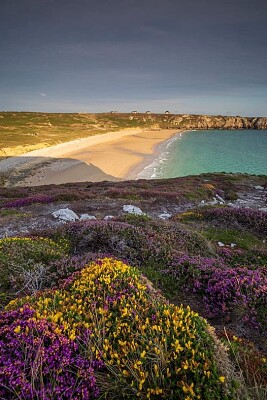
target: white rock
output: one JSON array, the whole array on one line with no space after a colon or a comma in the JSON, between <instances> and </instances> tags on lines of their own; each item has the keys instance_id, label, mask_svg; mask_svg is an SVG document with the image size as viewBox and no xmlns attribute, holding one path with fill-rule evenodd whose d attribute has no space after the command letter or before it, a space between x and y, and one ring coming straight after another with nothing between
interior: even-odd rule
<instances>
[{"instance_id":1,"label":"white rock","mask_svg":"<svg viewBox=\"0 0 267 400\"><path fill-rule=\"evenodd\" d=\"M219 200L220 204L222 203L223 204L225 202L223 198L220 196L216 194L217 195L215 195L218 200Z\"/></svg>"},{"instance_id":2,"label":"white rock","mask_svg":"<svg viewBox=\"0 0 267 400\"><path fill-rule=\"evenodd\" d=\"M97 218L95 216L87 214L82 214L80 217L80 221L91 220L96 220Z\"/></svg>"},{"instance_id":3,"label":"white rock","mask_svg":"<svg viewBox=\"0 0 267 400\"><path fill-rule=\"evenodd\" d=\"M205 200L201 200L200 204L203 204L201 205L205 204Z\"/></svg>"},{"instance_id":4,"label":"white rock","mask_svg":"<svg viewBox=\"0 0 267 400\"><path fill-rule=\"evenodd\" d=\"M225 244L219 241L218 243L219 247L224 247L225 245Z\"/></svg>"},{"instance_id":5,"label":"white rock","mask_svg":"<svg viewBox=\"0 0 267 400\"><path fill-rule=\"evenodd\" d=\"M212 201L207 204L211 205L215 205L219 203L218 202L216 198L213 198L213 201Z\"/></svg>"},{"instance_id":6,"label":"white rock","mask_svg":"<svg viewBox=\"0 0 267 400\"><path fill-rule=\"evenodd\" d=\"M114 216L110 215L108 215L104 217L104 220L109 220L114 219Z\"/></svg>"},{"instance_id":7,"label":"white rock","mask_svg":"<svg viewBox=\"0 0 267 400\"><path fill-rule=\"evenodd\" d=\"M142 212L142 210L138 207L131 205L124 205L123 207L123 211L129 213L129 214L140 215L146 215L146 214Z\"/></svg>"},{"instance_id":8,"label":"white rock","mask_svg":"<svg viewBox=\"0 0 267 400\"><path fill-rule=\"evenodd\" d=\"M79 217L73 211L68 208L64 209L61 209L52 213L52 216L55 218L57 218L63 221L72 221L79 220Z\"/></svg>"},{"instance_id":9,"label":"white rock","mask_svg":"<svg viewBox=\"0 0 267 400\"><path fill-rule=\"evenodd\" d=\"M267 212L267 207L262 207L258 209L260 210L259 211Z\"/></svg>"},{"instance_id":10,"label":"white rock","mask_svg":"<svg viewBox=\"0 0 267 400\"><path fill-rule=\"evenodd\" d=\"M264 190L264 187L257 185L259 186L254 186L254 189L259 190Z\"/></svg>"},{"instance_id":11,"label":"white rock","mask_svg":"<svg viewBox=\"0 0 267 400\"><path fill-rule=\"evenodd\" d=\"M228 206L232 207L236 207L236 205L234 203L230 202L226 203L228 204Z\"/></svg>"},{"instance_id":12,"label":"white rock","mask_svg":"<svg viewBox=\"0 0 267 400\"><path fill-rule=\"evenodd\" d=\"M232 248L233 248L237 245L235 243L231 243L230 246Z\"/></svg>"},{"instance_id":13,"label":"white rock","mask_svg":"<svg viewBox=\"0 0 267 400\"><path fill-rule=\"evenodd\" d=\"M157 216L161 219L166 220L170 218L171 218L172 214L165 212Z\"/></svg>"}]
</instances>

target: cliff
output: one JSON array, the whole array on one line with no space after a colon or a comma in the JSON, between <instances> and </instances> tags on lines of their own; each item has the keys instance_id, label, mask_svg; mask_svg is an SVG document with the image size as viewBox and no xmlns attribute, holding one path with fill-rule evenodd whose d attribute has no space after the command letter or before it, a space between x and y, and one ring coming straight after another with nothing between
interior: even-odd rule
<instances>
[{"instance_id":1,"label":"cliff","mask_svg":"<svg viewBox=\"0 0 267 400\"><path fill-rule=\"evenodd\" d=\"M168 127L178 127L182 129L255 129L260 130L267 129L267 117L251 117L229 116L219 116L197 115L171 115L169 116L165 116L163 124L167 123Z\"/></svg>"}]
</instances>

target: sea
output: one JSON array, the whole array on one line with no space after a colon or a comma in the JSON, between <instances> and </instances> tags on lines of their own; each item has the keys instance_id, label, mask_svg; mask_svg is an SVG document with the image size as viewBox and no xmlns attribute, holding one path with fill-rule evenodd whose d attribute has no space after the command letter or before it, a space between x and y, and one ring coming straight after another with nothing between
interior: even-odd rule
<instances>
[{"instance_id":1,"label":"sea","mask_svg":"<svg viewBox=\"0 0 267 400\"><path fill-rule=\"evenodd\" d=\"M223 172L244 173L262 175L267 175L267 130L203 130L199 131L188 131L183 133L179 133L162 146L159 156L149 165L143 171L138 174L137 179L142 179L171 178L213 172Z\"/></svg>"}]
</instances>

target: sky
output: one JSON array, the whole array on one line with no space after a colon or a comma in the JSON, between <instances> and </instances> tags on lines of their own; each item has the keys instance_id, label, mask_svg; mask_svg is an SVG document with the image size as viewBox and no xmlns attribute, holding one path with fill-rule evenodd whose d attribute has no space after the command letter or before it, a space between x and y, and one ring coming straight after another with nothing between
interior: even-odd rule
<instances>
[{"instance_id":1,"label":"sky","mask_svg":"<svg viewBox=\"0 0 267 400\"><path fill-rule=\"evenodd\" d=\"M114 110L124 112L135 110L141 111L184 113L259 116L267 116L267 0L261 0L0 0L0 110L9 111L78 112L104 112Z\"/></svg>"}]
</instances>

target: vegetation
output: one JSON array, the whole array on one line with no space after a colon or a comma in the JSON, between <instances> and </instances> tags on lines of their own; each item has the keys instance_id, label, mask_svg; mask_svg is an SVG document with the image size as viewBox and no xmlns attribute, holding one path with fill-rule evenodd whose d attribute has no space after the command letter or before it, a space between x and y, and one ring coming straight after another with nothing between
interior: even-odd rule
<instances>
[{"instance_id":1,"label":"vegetation","mask_svg":"<svg viewBox=\"0 0 267 400\"><path fill-rule=\"evenodd\" d=\"M267 123L266 118L249 118L217 116L158 114L153 114L139 113L135 114L119 113L102 113L98 114L82 113L55 113L21 112L0 112L0 131L1 135L0 144L0 157L5 157L21 154L25 152L76 139L82 138L111 131L116 131L127 128L139 128L158 129L162 128L185 129L266 129Z\"/></svg>"},{"instance_id":2,"label":"vegetation","mask_svg":"<svg viewBox=\"0 0 267 400\"><path fill-rule=\"evenodd\" d=\"M103 367L106 383L98 389L109 396L127 398L153 398L180 399L202 398L213 399L234 398L224 390L226 377L219 373L212 350L212 340L207 331L206 323L188 308L176 307L153 297L142 280L138 271L121 262L109 258L105 258L89 265L79 273L71 277L58 289L41 295L12 302L8 307L16 308L28 303L29 310L35 310L31 315L38 327L39 321L48 321L56 335L62 335L81 346L76 349L92 362L98 361ZM20 320L11 327L19 337L25 335L28 324L21 327ZM20 382L13 390L20 391ZM91 382L87 386L89 392Z\"/></svg>"},{"instance_id":3,"label":"vegetation","mask_svg":"<svg viewBox=\"0 0 267 400\"><path fill-rule=\"evenodd\" d=\"M125 398L180 399L266 399L267 373L266 323L267 303L267 247L265 242L267 218L266 212L251 209L231 208L227 204L198 206L204 195L207 202L217 195L225 197L228 192L240 194L257 184L264 185L264 177L216 174L170 180L89 184L73 184L41 188L0 189L0 222L3 228L13 226L14 233L20 225L28 230L0 239L0 398L9 399L121 399ZM41 229L36 227L38 213L57 209L67 205L78 213L95 204L103 213L116 205L117 214L113 220L103 220L104 214L96 220L59 224L44 225L44 218ZM120 211L130 191L139 199L133 201L149 215L123 215ZM155 218L162 206L181 210L166 221ZM188 194L193 194L196 188L195 197L188 202ZM224 241L224 246L220 247L217 241Z\"/></svg>"}]
</instances>

